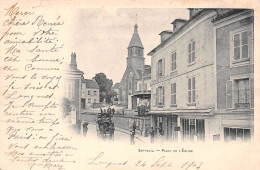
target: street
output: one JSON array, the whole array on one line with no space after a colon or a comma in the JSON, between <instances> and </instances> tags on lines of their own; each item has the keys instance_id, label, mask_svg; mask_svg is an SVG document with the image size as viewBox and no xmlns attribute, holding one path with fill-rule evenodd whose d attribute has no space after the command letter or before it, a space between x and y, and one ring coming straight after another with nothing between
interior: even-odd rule
<instances>
[{"instance_id":1,"label":"street","mask_svg":"<svg viewBox=\"0 0 260 170\"><path fill-rule=\"evenodd\" d=\"M114 142L122 142L127 144L128 142L130 145L130 132L127 131L122 129L116 128L115 127L114 138ZM96 125L94 122L90 122L88 126L88 131L86 137L87 139L94 140L102 140L102 139L97 136L97 132ZM143 144L147 142L146 140L145 140L141 137L136 135L135 138L135 144ZM107 138L103 140L105 141L111 141L113 140L109 139L109 135L107 135Z\"/></svg>"}]
</instances>

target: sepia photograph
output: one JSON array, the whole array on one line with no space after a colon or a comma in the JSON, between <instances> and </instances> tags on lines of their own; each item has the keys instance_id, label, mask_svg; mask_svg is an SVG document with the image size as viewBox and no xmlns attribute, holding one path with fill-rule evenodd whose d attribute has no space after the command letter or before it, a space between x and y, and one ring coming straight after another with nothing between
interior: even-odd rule
<instances>
[{"instance_id":1,"label":"sepia photograph","mask_svg":"<svg viewBox=\"0 0 260 170\"><path fill-rule=\"evenodd\" d=\"M180 0L150 1L126 1L110 0L97 2L91 0L65 1L61 2L44 0L32 1L28 0L14 1L0 0L0 154L0 170L100 170L104 169L113 170L230 170L259 169L259 131L260 125L258 112L259 92L259 76L258 57L260 53L257 48L259 39L259 2L255 0L245 1L228 1L222 0L214 2L201 0L195 1Z\"/></svg>"},{"instance_id":2,"label":"sepia photograph","mask_svg":"<svg viewBox=\"0 0 260 170\"><path fill-rule=\"evenodd\" d=\"M144 142L148 143L175 142L205 142L210 141L233 142L250 142L254 136L254 17L254 9L215 9L199 8L177 9L114 9L110 11L95 9L78 10L78 20L76 25L74 37L75 51L71 53L71 57L67 72L68 80L65 86L64 103L70 104L71 112L66 114L79 133L88 138L88 134L94 133L103 140L112 140L116 142L124 138L129 138L128 144Z\"/></svg>"}]
</instances>

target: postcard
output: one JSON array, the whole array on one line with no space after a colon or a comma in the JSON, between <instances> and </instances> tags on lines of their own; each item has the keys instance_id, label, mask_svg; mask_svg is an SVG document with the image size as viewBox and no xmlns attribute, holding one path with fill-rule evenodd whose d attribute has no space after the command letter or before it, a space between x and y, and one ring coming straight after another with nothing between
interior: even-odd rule
<instances>
[{"instance_id":1,"label":"postcard","mask_svg":"<svg viewBox=\"0 0 260 170\"><path fill-rule=\"evenodd\" d=\"M120 170L145 169L180 170L227 170L259 169L259 115L257 114L259 97L258 43L259 39L259 1L171 1L102 1L98 2L90 0L74 1L50 1L46 0L32 1L13 1L1 0L0 5L0 52L1 56L0 87L1 99L0 138L0 169L7 170L25 169L36 170L40 169L57 170L63 169L74 170L92 170L98 169Z\"/></svg>"}]
</instances>

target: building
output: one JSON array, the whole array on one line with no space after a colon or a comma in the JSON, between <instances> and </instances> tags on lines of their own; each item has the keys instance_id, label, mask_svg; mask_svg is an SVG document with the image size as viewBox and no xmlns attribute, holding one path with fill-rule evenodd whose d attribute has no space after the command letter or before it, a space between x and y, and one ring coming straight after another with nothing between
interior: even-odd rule
<instances>
[{"instance_id":1,"label":"building","mask_svg":"<svg viewBox=\"0 0 260 170\"><path fill-rule=\"evenodd\" d=\"M119 97L120 101L121 104L126 106L126 108L131 109L133 109L137 107L137 101L133 99L133 93L138 90L137 89L137 79L140 79L142 75L142 71L144 67L144 60L143 51L144 49L140 38L138 32L138 27L136 23L134 27L134 32L129 45L128 47L127 66L127 67L123 76L120 83Z\"/></svg>"},{"instance_id":2,"label":"building","mask_svg":"<svg viewBox=\"0 0 260 170\"><path fill-rule=\"evenodd\" d=\"M100 102L99 97L100 99L100 91L99 87L97 83L93 78L93 80L89 79L84 79L83 83L82 81L82 87L81 85L82 91L81 104L81 108L87 109L89 108L93 108L95 104Z\"/></svg>"},{"instance_id":3,"label":"building","mask_svg":"<svg viewBox=\"0 0 260 170\"><path fill-rule=\"evenodd\" d=\"M254 33L253 29L254 25L254 15L253 10L247 9L240 9L238 10L219 10L217 16L213 22L214 27L215 47L214 51L216 51L215 58L216 56L216 86L217 94L216 99L217 103L215 111L214 124L220 125L220 131L216 131L215 133L219 133L221 140L228 141L247 141L253 139L254 129L254 49Z\"/></svg>"},{"instance_id":4,"label":"building","mask_svg":"<svg viewBox=\"0 0 260 170\"><path fill-rule=\"evenodd\" d=\"M115 83L117 84L113 85L112 90L113 90L118 94L115 96L113 96L113 100L112 98L113 104L120 104L119 96L120 90L120 83Z\"/></svg>"},{"instance_id":5,"label":"building","mask_svg":"<svg viewBox=\"0 0 260 170\"><path fill-rule=\"evenodd\" d=\"M246 53L246 50L251 51L249 43L252 49L252 33L247 47L247 41L240 37L250 35L250 33L243 33L244 28L248 29L252 28L253 14L251 10L189 9L190 13L190 20L177 19L172 22L173 26L173 31L164 31L159 34L162 42L147 55L151 56L152 67L151 84L152 95L151 116L152 120L151 125L157 129L156 134L161 133L164 139L176 141L178 140L187 141L221 140L231 138L235 139L234 135L242 135L250 136L253 131L253 115L252 94L249 105L249 91L253 90L252 84L253 76L253 61L252 53L248 52L248 57L240 56L236 53ZM248 91L241 96L242 91ZM241 49L237 51L238 46ZM236 34L241 31L239 35Z\"/></svg>"},{"instance_id":6,"label":"building","mask_svg":"<svg viewBox=\"0 0 260 170\"><path fill-rule=\"evenodd\" d=\"M151 66L149 65L145 65L144 68L143 72L142 70L142 74L141 78L137 79L137 91L135 91L132 98L134 99L132 100L137 100L137 103L138 107L137 107L139 115L141 111L143 116L144 112L148 112L150 110L151 96L151 85L150 87L151 79Z\"/></svg>"},{"instance_id":7,"label":"building","mask_svg":"<svg viewBox=\"0 0 260 170\"><path fill-rule=\"evenodd\" d=\"M65 83L64 81L65 88L64 93L64 97L68 98L70 101L71 107L72 109L70 117L71 121L71 124L75 125L75 127L80 127L80 117L81 109L80 105L81 97L81 87L80 89L83 79L83 75L84 73L82 71L78 70L76 60L76 53L72 53L71 56L71 60L69 66L65 71L64 77Z\"/></svg>"}]
</instances>

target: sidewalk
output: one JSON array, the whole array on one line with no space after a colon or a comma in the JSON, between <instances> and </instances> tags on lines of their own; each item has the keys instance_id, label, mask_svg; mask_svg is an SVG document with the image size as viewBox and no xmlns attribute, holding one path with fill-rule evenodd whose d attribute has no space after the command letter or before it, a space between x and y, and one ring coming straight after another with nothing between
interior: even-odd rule
<instances>
[{"instance_id":1,"label":"sidewalk","mask_svg":"<svg viewBox=\"0 0 260 170\"><path fill-rule=\"evenodd\" d=\"M142 136L138 134L135 135L135 139L136 139L141 142L145 144L149 144L150 142L150 137L149 136L147 137ZM122 129L116 127L115 129L116 131L120 131L121 132L129 135L130 137L130 130Z\"/></svg>"}]
</instances>

